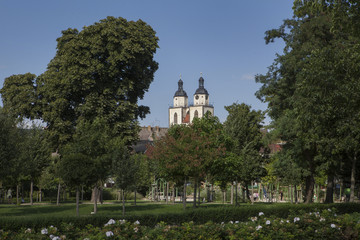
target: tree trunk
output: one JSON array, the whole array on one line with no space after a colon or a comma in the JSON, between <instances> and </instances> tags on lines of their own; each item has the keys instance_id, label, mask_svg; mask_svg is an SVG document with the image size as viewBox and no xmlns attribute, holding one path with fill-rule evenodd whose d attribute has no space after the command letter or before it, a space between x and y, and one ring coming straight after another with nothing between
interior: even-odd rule
<instances>
[{"instance_id":1,"label":"tree trunk","mask_svg":"<svg viewBox=\"0 0 360 240\"><path fill-rule=\"evenodd\" d=\"M135 188L134 195L134 206L136 206L137 202L136 198L137 196L137 191Z\"/></svg>"},{"instance_id":2,"label":"tree trunk","mask_svg":"<svg viewBox=\"0 0 360 240\"><path fill-rule=\"evenodd\" d=\"M297 205L298 201L297 192L297 187L295 183L294 188L294 201Z\"/></svg>"},{"instance_id":3,"label":"tree trunk","mask_svg":"<svg viewBox=\"0 0 360 240\"><path fill-rule=\"evenodd\" d=\"M198 180L194 179L194 188L193 203L193 208L196 208L197 207L196 202L197 193L196 195L197 192L197 181Z\"/></svg>"},{"instance_id":4,"label":"tree trunk","mask_svg":"<svg viewBox=\"0 0 360 240\"><path fill-rule=\"evenodd\" d=\"M235 182L235 206L239 205L238 204L238 184L239 183Z\"/></svg>"},{"instance_id":5,"label":"tree trunk","mask_svg":"<svg viewBox=\"0 0 360 240\"><path fill-rule=\"evenodd\" d=\"M166 204L170 203L169 202L169 198L168 200L169 196L169 182L166 182Z\"/></svg>"},{"instance_id":6,"label":"tree trunk","mask_svg":"<svg viewBox=\"0 0 360 240\"><path fill-rule=\"evenodd\" d=\"M19 200L19 186L17 183L16 189L16 193L17 205L20 205Z\"/></svg>"},{"instance_id":7,"label":"tree trunk","mask_svg":"<svg viewBox=\"0 0 360 240\"><path fill-rule=\"evenodd\" d=\"M306 190L305 203L308 204L313 202L314 190L314 183L315 183L313 175L312 174L308 176L307 175L305 182L306 180Z\"/></svg>"},{"instance_id":8,"label":"tree trunk","mask_svg":"<svg viewBox=\"0 0 360 240\"><path fill-rule=\"evenodd\" d=\"M246 192L246 188L243 188L240 184L240 186L242 190L242 202L246 202L246 197L247 193Z\"/></svg>"},{"instance_id":9,"label":"tree trunk","mask_svg":"<svg viewBox=\"0 0 360 240\"><path fill-rule=\"evenodd\" d=\"M230 202L230 204L233 205L234 203L233 199L234 201L234 185L232 181L231 186L231 192L230 199L231 197Z\"/></svg>"},{"instance_id":10,"label":"tree trunk","mask_svg":"<svg viewBox=\"0 0 360 240\"><path fill-rule=\"evenodd\" d=\"M198 204L200 207L201 201L201 183L198 183Z\"/></svg>"},{"instance_id":11,"label":"tree trunk","mask_svg":"<svg viewBox=\"0 0 360 240\"><path fill-rule=\"evenodd\" d=\"M184 181L183 192L183 200L182 198L183 202L183 210L187 209L186 208L186 186L187 182L186 181L186 177Z\"/></svg>"},{"instance_id":12,"label":"tree trunk","mask_svg":"<svg viewBox=\"0 0 360 240\"><path fill-rule=\"evenodd\" d=\"M60 201L60 197L61 187L60 181L58 185L57 200L57 204L55 205L59 205Z\"/></svg>"},{"instance_id":13,"label":"tree trunk","mask_svg":"<svg viewBox=\"0 0 360 240\"><path fill-rule=\"evenodd\" d=\"M248 184L245 184L246 196L247 200L250 200L251 202L250 196L250 192L248 186Z\"/></svg>"},{"instance_id":14,"label":"tree trunk","mask_svg":"<svg viewBox=\"0 0 360 240\"><path fill-rule=\"evenodd\" d=\"M122 214L123 218L125 215L125 192L126 191L122 190Z\"/></svg>"},{"instance_id":15,"label":"tree trunk","mask_svg":"<svg viewBox=\"0 0 360 240\"><path fill-rule=\"evenodd\" d=\"M252 180L251 183L252 187L251 185L252 189L251 194L251 199L250 197L251 201L252 206L254 203L254 188L253 190L254 186L254 182Z\"/></svg>"},{"instance_id":16,"label":"tree trunk","mask_svg":"<svg viewBox=\"0 0 360 240\"><path fill-rule=\"evenodd\" d=\"M356 152L352 160L351 176L351 180L350 195L350 202L354 202L355 190L355 185L356 179L355 181L356 167L357 158L356 154L357 154Z\"/></svg>"},{"instance_id":17,"label":"tree trunk","mask_svg":"<svg viewBox=\"0 0 360 240\"><path fill-rule=\"evenodd\" d=\"M325 203L333 203L333 193L334 181L334 177L331 173L330 175L329 173L327 181L327 185L326 194Z\"/></svg>"},{"instance_id":18,"label":"tree trunk","mask_svg":"<svg viewBox=\"0 0 360 240\"><path fill-rule=\"evenodd\" d=\"M79 192L79 188L77 185L76 190L76 214L78 218L79 216L79 194L80 196Z\"/></svg>"},{"instance_id":19,"label":"tree trunk","mask_svg":"<svg viewBox=\"0 0 360 240\"><path fill-rule=\"evenodd\" d=\"M100 202L102 206L103 203L103 186L101 186L99 190L100 190Z\"/></svg>"},{"instance_id":20,"label":"tree trunk","mask_svg":"<svg viewBox=\"0 0 360 240\"><path fill-rule=\"evenodd\" d=\"M291 204L293 204L293 185L291 185L290 188L290 194L291 200Z\"/></svg>"},{"instance_id":21,"label":"tree trunk","mask_svg":"<svg viewBox=\"0 0 360 240\"><path fill-rule=\"evenodd\" d=\"M33 180L31 180L30 189L30 205L33 205Z\"/></svg>"},{"instance_id":22,"label":"tree trunk","mask_svg":"<svg viewBox=\"0 0 360 240\"><path fill-rule=\"evenodd\" d=\"M174 205L175 203L175 197L176 199L175 191L176 193L175 189L175 185L173 185L172 190L172 201Z\"/></svg>"},{"instance_id":23,"label":"tree trunk","mask_svg":"<svg viewBox=\"0 0 360 240\"><path fill-rule=\"evenodd\" d=\"M207 202L210 202L210 186L208 182L206 182L206 192Z\"/></svg>"},{"instance_id":24,"label":"tree trunk","mask_svg":"<svg viewBox=\"0 0 360 240\"><path fill-rule=\"evenodd\" d=\"M39 190L39 202L42 202L42 189L40 185Z\"/></svg>"},{"instance_id":25,"label":"tree trunk","mask_svg":"<svg viewBox=\"0 0 360 240\"><path fill-rule=\"evenodd\" d=\"M97 206L98 194L98 190L96 186L95 186L93 190L94 196L94 211L93 211L95 215L97 212Z\"/></svg>"},{"instance_id":26,"label":"tree trunk","mask_svg":"<svg viewBox=\"0 0 360 240\"><path fill-rule=\"evenodd\" d=\"M81 201L83 201L83 197L84 193L83 186L81 188Z\"/></svg>"}]
</instances>

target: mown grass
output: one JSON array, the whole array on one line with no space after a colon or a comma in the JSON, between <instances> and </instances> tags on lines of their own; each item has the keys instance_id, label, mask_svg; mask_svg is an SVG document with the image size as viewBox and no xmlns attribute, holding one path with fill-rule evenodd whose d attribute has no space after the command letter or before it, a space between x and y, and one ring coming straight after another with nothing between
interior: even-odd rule
<instances>
[{"instance_id":1,"label":"mown grass","mask_svg":"<svg viewBox=\"0 0 360 240\"><path fill-rule=\"evenodd\" d=\"M162 221L172 224L178 224L191 221L201 224L210 221L216 222L241 221L248 221L250 217L258 215L259 212L264 212L266 216L286 218L289 214L305 212L321 211L323 209L334 208L338 214L360 212L360 204L283 204L285 203L278 204L260 203L252 205L248 204L242 204L236 207L231 205L211 204L202 204L199 208L193 209L189 203L185 212L180 204L170 204L146 202L140 202L135 206L130 203L126 203L126 213L125 217L122 216L122 204L116 203L99 205L97 215L91 215L93 208L93 204L84 204L80 205L80 217L76 217L75 208L75 204L67 203L59 206L53 205L36 205L30 206L0 205L0 229L15 229L27 227L34 228L39 228L52 225L58 226L63 222L68 223L72 223L76 226L83 227L90 223L94 226L102 226L111 218L119 220L124 218L131 221L140 220L141 223L148 226L153 226Z\"/></svg>"}]
</instances>

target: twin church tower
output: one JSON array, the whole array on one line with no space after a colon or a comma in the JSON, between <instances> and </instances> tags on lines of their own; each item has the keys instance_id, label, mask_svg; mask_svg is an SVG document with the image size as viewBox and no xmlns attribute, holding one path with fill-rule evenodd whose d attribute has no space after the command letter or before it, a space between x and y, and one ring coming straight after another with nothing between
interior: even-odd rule
<instances>
[{"instance_id":1,"label":"twin church tower","mask_svg":"<svg viewBox=\"0 0 360 240\"><path fill-rule=\"evenodd\" d=\"M180 77L180 79L178 82L178 89L175 93L173 99L173 106L169 108L169 126L176 124L188 124L192 122L194 118L200 118L204 116L208 111L214 116L214 107L209 104L209 96L208 92L204 87L204 80L202 76L199 79L199 88L195 91L193 103L189 105L187 93L183 90L183 82Z\"/></svg>"}]
</instances>

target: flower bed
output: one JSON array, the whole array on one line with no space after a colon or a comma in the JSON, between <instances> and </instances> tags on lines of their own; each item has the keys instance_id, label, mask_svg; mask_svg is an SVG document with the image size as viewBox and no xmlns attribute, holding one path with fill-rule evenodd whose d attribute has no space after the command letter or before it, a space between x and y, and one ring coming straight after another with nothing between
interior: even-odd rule
<instances>
[{"instance_id":1,"label":"flower bed","mask_svg":"<svg viewBox=\"0 0 360 240\"><path fill-rule=\"evenodd\" d=\"M100 239L359 239L360 223L360 213L346 214L337 216L334 210L328 209L321 212L317 211L294 215L290 215L286 218L280 218L268 216L261 212L249 218L248 221L242 222L235 220L227 222L217 223L208 222L204 224L196 224L192 222L186 222L180 225L169 225L163 222L158 223L155 227L144 226L138 221L131 222L126 220L117 220L111 219L101 227L96 227L89 225L83 228L79 228L70 223L63 223L58 226L50 226L37 231L29 228L23 228L17 231L6 231L0 230L0 239L50 239L54 240L67 239L79 239L83 240Z\"/></svg>"}]
</instances>

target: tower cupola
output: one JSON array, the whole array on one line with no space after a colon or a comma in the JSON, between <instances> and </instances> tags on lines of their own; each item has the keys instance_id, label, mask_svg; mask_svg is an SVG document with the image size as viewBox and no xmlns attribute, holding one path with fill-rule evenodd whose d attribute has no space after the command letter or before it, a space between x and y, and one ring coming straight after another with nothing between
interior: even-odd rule
<instances>
[{"instance_id":1,"label":"tower cupola","mask_svg":"<svg viewBox=\"0 0 360 240\"><path fill-rule=\"evenodd\" d=\"M208 95L208 92L207 91L204 87L204 78L201 76L199 79L199 86L195 93L196 94L204 94Z\"/></svg>"},{"instance_id":2,"label":"tower cupola","mask_svg":"<svg viewBox=\"0 0 360 240\"><path fill-rule=\"evenodd\" d=\"M183 90L183 81L180 79L178 82L178 90L175 92L174 97L187 97L187 93Z\"/></svg>"},{"instance_id":3,"label":"tower cupola","mask_svg":"<svg viewBox=\"0 0 360 240\"><path fill-rule=\"evenodd\" d=\"M194 105L196 106L200 105L207 106L209 105L209 96L208 92L204 87L204 78L201 76L200 75L199 82L199 86L197 90L195 91L194 98Z\"/></svg>"},{"instance_id":4,"label":"tower cupola","mask_svg":"<svg viewBox=\"0 0 360 240\"><path fill-rule=\"evenodd\" d=\"M180 77L180 80L178 82L178 90L175 92L173 100L173 107L187 107L188 105L188 97L186 92L184 91L183 86L183 82Z\"/></svg>"}]
</instances>

